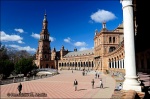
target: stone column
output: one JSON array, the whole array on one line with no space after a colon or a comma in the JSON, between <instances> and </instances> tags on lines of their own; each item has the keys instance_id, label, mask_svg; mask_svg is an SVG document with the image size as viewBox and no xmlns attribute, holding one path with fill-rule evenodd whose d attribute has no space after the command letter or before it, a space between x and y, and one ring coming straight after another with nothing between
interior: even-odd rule
<instances>
[{"instance_id":1,"label":"stone column","mask_svg":"<svg viewBox=\"0 0 150 99\"><path fill-rule=\"evenodd\" d=\"M114 59L114 68L116 68L116 61Z\"/></svg>"},{"instance_id":2,"label":"stone column","mask_svg":"<svg viewBox=\"0 0 150 99\"><path fill-rule=\"evenodd\" d=\"M81 70L81 61L79 61L79 70Z\"/></svg>"},{"instance_id":3,"label":"stone column","mask_svg":"<svg viewBox=\"0 0 150 99\"><path fill-rule=\"evenodd\" d=\"M88 71L89 69L89 59L88 61Z\"/></svg>"},{"instance_id":4,"label":"stone column","mask_svg":"<svg viewBox=\"0 0 150 99\"><path fill-rule=\"evenodd\" d=\"M133 7L132 0L121 0L122 5L123 9L123 18L124 34L124 40L125 56L125 61L124 61L126 74L125 77L125 81L123 83L123 90L130 90L141 91L140 83L139 83L137 79L138 77L136 75L136 69L135 54L134 36L134 28L133 11Z\"/></svg>"},{"instance_id":5,"label":"stone column","mask_svg":"<svg viewBox=\"0 0 150 99\"><path fill-rule=\"evenodd\" d=\"M118 59L116 62L116 68L120 67L118 65Z\"/></svg>"},{"instance_id":6,"label":"stone column","mask_svg":"<svg viewBox=\"0 0 150 99\"><path fill-rule=\"evenodd\" d=\"M94 69L96 66L96 59L94 62Z\"/></svg>"},{"instance_id":7,"label":"stone column","mask_svg":"<svg viewBox=\"0 0 150 99\"><path fill-rule=\"evenodd\" d=\"M121 64L122 62L122 67L124 70L123 58Z\"/></svg>"},{"instance_id":8,"label":"stone column","mask_svg":"<svg viewBox=\"0 0 150 99\"><path fill-rule=\"evenodd\" d=\"M119 69L121 69L120 59L119 62Z\"/></svg>"}]
</instances>

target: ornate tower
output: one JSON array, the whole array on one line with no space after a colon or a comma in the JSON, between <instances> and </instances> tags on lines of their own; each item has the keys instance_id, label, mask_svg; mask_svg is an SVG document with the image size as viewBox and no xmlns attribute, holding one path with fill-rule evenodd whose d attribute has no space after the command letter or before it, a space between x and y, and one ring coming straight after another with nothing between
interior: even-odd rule
<instances>
[{"instance_id":1,"label":"ornate tower","mask_svg":"<svg viewBox=\"0 0 150 99\"><path fill-rule=\"evenodd\" d=\"M51 53L51 60L55 60L56 56L56 48L54 47Z\"/></svg>"},{"instance_id":2,"label":"ornate tower","mask_svg":"<svg viewBox=\"0 0 150 99\"><path fill-rule=\"evenodd\" d=\"M47 17L46 13L45 13L43 21L43 25L42 30L40 34L40 38L38 43L38 47L36 55L36 62L35 62L38 67L42 68L46 68L50 67L51 53L50 42L49 37L50 35L48 31L48 27L47 29L48 25Z\"/></svg>"}]
</instances>

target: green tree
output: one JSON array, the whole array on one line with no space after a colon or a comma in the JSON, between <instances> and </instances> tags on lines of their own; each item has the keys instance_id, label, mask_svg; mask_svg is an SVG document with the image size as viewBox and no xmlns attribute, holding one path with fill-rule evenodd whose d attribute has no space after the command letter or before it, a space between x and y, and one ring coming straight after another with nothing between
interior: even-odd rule
<instances>
[{"instance_id":1,"label":"green tree","mask_svg":"<svg viewBox=\"0 0 150 99\"><path fill-rule=\"evenodd\" d=\"M33 69L37 67L33 64L33 59L31 58L21 58L15 65L15 71L17 74L21 73L25 75L23 76L27 76L27 74L33 70Z\"/></svg>"},{"instance_id":2,"label":"green tree","mask_svg":"<svg viewBox=\"0 0 150 99\"><path fill-rule=\"evenodd\" d=\"M4 46L0 46L0 60L5 60L9 59L9 58L7 54L7 48L3 45Z\"/></svg>"},{"instance_id":3,"label":"green tree","mask_svg":"<svg viewBox=\"0 0 150 99\"><path fill-rule=\"evenodd\" d=\"M0 74L2 77L0 78L4 79L10 76L10 75L14 69L14 65L11 61L7 60L0 60Z\"/></svg>"}]
</instances>

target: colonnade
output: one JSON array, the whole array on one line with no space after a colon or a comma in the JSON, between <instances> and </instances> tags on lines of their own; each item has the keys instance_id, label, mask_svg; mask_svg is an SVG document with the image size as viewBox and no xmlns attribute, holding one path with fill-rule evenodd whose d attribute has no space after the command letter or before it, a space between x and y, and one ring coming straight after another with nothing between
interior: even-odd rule
<instances>
[{"instance_id":1,"label":"colonnade","mask_svg":"<svg viewBox=\"0 0 150 99\"><path fill-rule=\"evenodd\" d=\"M84 62L81 61L77 62L79 61L75 62L77 61L73 61L69 62L59 62L59 68L69 69L80 70L85 69L89 70L93 69L94 65L94 62L92 61L82 61Z\"/></svg>"},{"instance_id":2,"label":"colonnade","mask_svg":"<svg viewBox=\"0 0 150 99\"><path fill-rule=\"evenodd\" d=\"M117 60L111 59L109 59L109 68L113 68L124 69L124 59L120 59L116 61Z\"/></svg>"}]
</instances>

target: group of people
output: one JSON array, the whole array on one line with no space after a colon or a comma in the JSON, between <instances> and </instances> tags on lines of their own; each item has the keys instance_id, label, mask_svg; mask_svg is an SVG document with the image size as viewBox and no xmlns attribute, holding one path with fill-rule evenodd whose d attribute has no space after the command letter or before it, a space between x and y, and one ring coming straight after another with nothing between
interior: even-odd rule
<instances>
[{"instance_id":1,"label":"group of people","mask_svg":"<svg viewBox=\"0 0 150 99\"><path fill-rule=\"evenodd\" d=\"M103 88L103 84L102 79L100 79L99 84L100 84L100 88ZM93 90L94 88L94 83L95 83L94 79L91 81L92 85Z\"/></svg>"},{"instance_id":2,"label":"group of people","mask_svg":"<svg viewBox=\"0 0 150 99\"><path fill-rule=\"evenodd\" d=\"M83 71L82 74L83 76L87 75L87 72L89 71Z\"/></svg>"},{"instance_id":3,"label":"group of people","mask_svg":"<svg viewBox=\"0 0 150 99\"><path fill-rule=\"evenodd\" d=\"M95 76L95 78L98 78L98 80L100 76L99 73L96 73Z\"/></svg>"},{"instance_id":4,"label":"group of people","mask_svg":"<svg viewBox=\"0 0 150 99\"><path fill-rule=\"evenodd\" d=\"M78 82L75 78L74 84L75 88L75 91L77 91ZM103 83L102 79L100 79L99 84L100 84L100 88L103 88ZM92 85L93 90L94 89L94 85L95 83L94 79L91 81Z\"/></svg>"},{"instance_id":5,"label":"group of people","mask_svg":"<svg viewBox=\"0 0 150 99\"><path fill-rule=\"evenodd\" d=\"M20 83L17 88L19 92L19 94L21 94L22 88L22 84ZM77 91L78 82L75 78L74 84L75 88L75 91ZM100 88L103 88L103 84L102 77L99 82L100 86ZM91 81L92 85L93 90L94 89L94 85L95 83L94 79ZM97 72L95 75L95 78L99 78L99 74ZM84 73L86 72L84 71L83 71ZM72 72L73 74L73 69Z\"/></svg>"}]
</instances>

